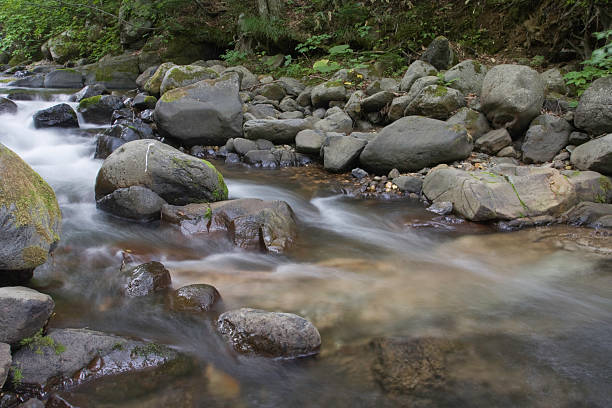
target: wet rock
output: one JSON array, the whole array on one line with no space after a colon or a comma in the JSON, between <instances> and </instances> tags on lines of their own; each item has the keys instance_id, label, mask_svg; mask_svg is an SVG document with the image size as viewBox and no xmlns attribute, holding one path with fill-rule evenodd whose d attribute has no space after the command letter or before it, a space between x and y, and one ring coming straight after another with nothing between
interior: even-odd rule
<instances>
[{"instance_id":1,"label":"wet rock","mask_svg":"<svg viewBox=\"0 0 612 408\"><path fill-rule=\"evenodd\" d=\"M612 132L612 76L596 79L582 95L575 113L575 117L574 122L577 127L584 130L593 135L599 135Z\"/></svg>"},{"instance_id":2,"label":"wet rock","mask_svg":"<svg viewBox=\"0 0 612 408\"><path fill-rule=\"evenodd\" d=\"M78 111L83 117L86 122L100 124L109 124L114 111L124 107L123 98L115 95L99 95L83 99L79 102Z\"/></svg>"},{"instance_id":3,"label":"wet rock","mask_svg":"<svg viewBox=\"0 0 612 408\"><path fill-rule=\"evenodd\" d=\"M417 60L411 64L406 72L403 77L400 83L400 91L409 91L417 79L428 76L432 76L435 77L438 71L435 67L428 63L420 60Z\"/></svg>"},{"instance_id":4,"label":"wet rock","mask_svg":"<svg viewBox=\"0 0 612 408\"><path fill-rule=\"evenodd\" d=\"M169 203L177 205L198 202L211 202L227 199L228 192L222 176L209 162L183 153L176 149L157 141L148 139L135 141L127 143L111 154L104 162L98 174L96 181L96 201L118 189L138 186L147 187Z\"/></svg>"},{"instance_id":5,"label":"wet rock","mask_svg":"<svg viewBox=\"0 0 612 408\"><path fill-rule=\"evenodd\" d=\"M228 153L226 157L225 162L227 164L236 164L241 162L240 156L238 154L234 153Z\"/></svg>"},{"instance_id":6,"label":"wet rock","mask_svg":"<svg viewBox=\"0 0 612 408\"><path fill-rule=\"evenodd\" d=\"M433 119L416 116L411 116L403 118L384 128L373 141L368 144L361 154L360 161L363 166L380 174L385 174L392 169L396 168L401 171L416 171L435 164L467 158L472 151L473 143L471 138L464 127L456 124L452 125Z\"/></svg>"},{"instance_id":7,"label":"wet rock","mask_svg":"<svg viewBox=\"0 0 612 408\"><path fill-rule=\"evenodd\" d=\"M45 408L79 408L68 402L68 401L61 397L57 394L52 394L48 400L47 401Z\"/></svg>"},{"instance_id":8,"label":"wet rock","mask_svg":"<svg viewBox=\"0 0 612 408\"><path fill-rule=\"evenodd\" d=\"M453 209L453 204L452 202L442 201L438 201L440 202L435 202L430 206L427 209L428 211L433 212L440 215L447 215L452 213Z\"/></svg>"},{"instance_id":9,"label":"wet rock","mask_svg":"<svg viewBox=\"0 0 612 408\"><path fill-rule=\"evenodd\" d=\"M369 175L365 170L358 168L356 168L351 171L352 178L353 177L359 180L369 176Z\"/></svg>"},{"instance_id":10,"label":"wet rock","mask_svg":"<svg viewBox=\"0 0 612 408\"><path fill-rule=\"evenodd\" d=\"M423 182L422 178L414 176L403 175L398 177L393 178L393 183L397 185L400 191L404 192L409 193L421 194Z\"/></svg>"},{"instance_id":11,"label":"wet rock","mask_svg":"<svg viewBox=\"0 0 612 408\"><path fill-rule=\"evenodd\" d=\"M329 103L333 101L346 101L346 90L344 85L336 85L330 81L325 83L321 84L314 87L311 92L311 104L316 108L329 106Z\"/></svg>"},{"instance_id":12,"label":"wet rock","mask_svg":"<svg viewBox=\"0 0 612 408\"><path fill-rule=\"evenodd\" d=\"M103 132L98 138L96 147L95 158L100 159L105 159L118 148L128 142L144 138L142 134L137 131L133 126L120 125L114 125Z\"/></svg>"},{"instance_id":13,"label":"wet rock","mask_svg":"<svg viewBox=\"0 0 612 408\"><path fill-rule=\"evenodd\" d=\"M162 206L167 202L155 193L147 188L138 186L133 186L128 188L120 188L96 201L98 208L103 211L108 212L118 217L147 222L150 221L159 220Z\"/></svg>"},{"instance_id":14,"label":"wet rock","mask_svg":"<svg viewBox=\"0 0 612 408\"><path fill-rule=\"evenodd\" d=\"M381 91L366 98L361 101L361 107L364 112L376 112L381 110L393 101L395 94L389 91Z\"/></svg>"},{"instance_id":15,"label":"wet rock","mask_svg":"<svg viewBox=\"0 0 612 408\"><path fill-rule=\"evenodd\" d=\"M334 172L342 172L348 170L356 160L363 149L367 145L367 141L347 136L331 136L326 139L322 147L322 154L324 161L324 168L329 171Z\"/></svg>"},{"instance_id":16,"label":"wet rock","mask_svg":"<svg viewBox=\"0 0 612 408\"><path fill-rule=\"evenodd\" d=\"M85 85L91 85L97 83L104 85L107 89L132 89L137 88L136 80L140 74L139 61L138 55L126 54L115 56L107 55L94 64L87 65L79 69L85 73Z\"/></svg>"},{"instance_id":17,"label":"wet rock","mask_svg":"<svg viewBox=\"0 0 612 408\"><path fill-rule=\"evenodd\" d=\"M221 296L215 287L205 284L195 284L182 287L174 292L172 296L172 309L179 311L185 311L198 312L211 310L217 302L221 301Z\"/></svg>"},{"instance_id":18,"label":"wet rock","mask_svg":"<svg viewBox=\"0 0 612 408\"><path fill-rule=\"evenodd\" d=\"M415 99L410 102L405 111L405 115L418 115L425 116L436 119L445 120L449 118L453 112L465 105L465 101L462 94L455 89L449 88L439 85L429 85L423 89Z\"/></svg>"},{"instance_id":19,"label":"wet rock","mask_svg":"<svg viewBox=\"0 0 612 408\"><path fill-rule=\"evenodd\" d=\"M244 162L250 165L258 167L269 168L277 168L279 165L279 158L268 150L250 150L244 157Z\"/></svg>"},{"instance_id":20,"label":"wet rock","mask_svg":"<svg viewBox=\"0 0 612 408\"><path fill-rule=\"evenodd\" d=\"M305 119L286 119L282 120L264 119L246 121L244 125L244 137L251 140L263 139L268 140L276 144L287 144L294 143L296 135L303 130L312 128L312 121Z\"/></svg>"},{"instance_id":21,"label":"wet rock","mask_svg":"<svg viewBox=\"0 0 612 408\"><path fill-rule=\"evenodd\" d=\"M257 142L242 138L233 138L233 144L235 152L242 156L246 155L250 151L254 150L258 150Z\"/></svg>"},{"instance_id":22,"label":"wet rock","mask_svg":"<svg viewBox=\"0 0 612 408\"><path fill-rule=\"evenodd\" d=\"M16 103L15 104L12 100L2 97L0 97L0 115L7 114L13 114L17 113L18 109L18 107Z\"/></svg>"},{"instance_id":23,"label":"wet rock","mask_svg":"<svg viewBox=\"0 0 612 408\"><path fill-rule=\"evenodd\" d=\"M132 106L137 109L141 110L150 109L154 109L157 102L157 98L153 96L150 96L142 93L138 93L134 98Z\"/></svg>"},{"instance_id":24,"label":"wet rock","mask_svg":"<svg viewBox=\"0 0 612 408\"><path fill-rule=\"evenodd\" d=\"M510 135L505 128L494 130L487 133L478 139L475 143L475 149L479 151L490 155L494 155L504 148L512 144L512 140Z\"/></svg>"},{"instance_id":25,"label":"wet rock","mask_svg":"<svg viewBox=\"0 0 612 408\"><path fill-rule=\"evenodd\" d=\"M157 68L153 74L146 82L143 87L144 91L152 95L160 95L161 91L161 86L164 78L167 72L172 68L176 66L173 62L167 62L162 64Z\"/></svg>"},{"instance_id":26,"label":"wet rock","mask_svg":"<svg viewBox=\"0 0 612 408\"><path fill-rule=\"evenodd\" d=\"M32 289L21 287L2 287L0 290L0 309L2 313L0 316L0 343L14 344L27 337L30 337L37 333L46 324L54 309L54 303L50 296L43 294Z\"/></svg>"},{"instance_id":27,"label":"wet rock","mask_svg":"<svg viewBox=\"0 0 612 408\"><path fill-rule=\"evenodd\" d=\"M52 346L43 346L38 349L34 348L23 347L13 355L13 364L20 367L23 377L18 388L30 390L48 390L60 387L65 383L76 385L82 382L106 376L157 368L162 367L177 360L179 355L171 349L156 344L130 340L124 338L84 329L54 329L49 331L48 337Z\"/></svg>"},{"instance_id":28,"label":"wet rock","mask_svg":"<svg viewBox=\"0 0 612 408\"><path fill-rule=\"evenodd\" d=\"M0 343L0 388L1 390L7 378L12 363L11 350L10 345L5 343Z\"/></svg>"},{"instance_id":29,"label":"wet rock","mask_svg":"<svg viewBox=\"0 0 612 408\"><path fill-rule=\"evenodd\" d=\"M542 73L541 77L544 83L546 93L553 93L566 94L567 89L563 75L560 70L556 68L552 68Z\"/></svg>"},{"instance_id":30,"label":"wet rock","mask_svg":"<svg viewBox=\"0 0 612 408\"><path fill-rule=\"evenodd\" d=\"M606 189L607 183L598 186L597 182L601 176L596 173L589 174L563 174L552 168L523 167L511 165L501 165L492 168L485 172L481 171L468 172L445 166L439 166L428 173L424 181L423 192L429 200L435 203L446 201L453 203L454 211L465 219L476 221L497 220L509 220L527 217L535 217L544 215L557 216L581 201L595 201L607 196Z\"/></svg>"},{"instance_id":31,"label":"wet rock","mask_svg":"<svg viewBox=\"0 0 612 408\"><path fill-rule=\"evenodd\" d=\"M346 133L350 133L352 129L353 121L349 115L342 111L340 111L327 116L323 119L315 123L314 128L321 131L326 132Z\"/></svg>"},{"instance_id":32,"label":"wet rock","mask_svg":"<svg viewBox=\"0 0 612 408\"><path fill-rule=\"evenodd\" d=\"M451 46L449 40L443 36L439 36L432 41L420 59L430 64L439 70L444 70L451 67L455 60L455 56Z\"/></svg>"},{"instance_id":33,"label":"wet rock","mask_svg":"<svg viewBox=\"0 0 612 408\"><path fill-rule=\"evenodd\" d=\"M245 249L264 250L275 253L282 253L292 245L296 238L297 228L293 212L290 206L283 201L265 201L257 199L240 199L208 204L192 204L181 207L167 205L162 208L162 221L179 225L183 234L226 232L234 244Z\"/></svg>"},{"instance_id":34,"label":"wet rock","mask_svg":"<svg viewBox=\"0 0 612 408\"><path fill-rule=\"evenodd\" d=\"M595 139L576 147L571 154L571 163L580 170L591 170L600 172L604 174L612 175L612 134L608 134L608 135Z\"/></svg>"},{"instance_id":35,"label":"wet rock","mask_svg":"<svg viewBox=\"0 0 612 408\"><path fill-rule=\"evenodd\" d=\"M236 351L247 354L251 353L268 357L289 358L296 358L314 355L318 353L321 345L321 338L316 328L308 321L297 315L286 313L277 313L254 309L243 308L238 310L230 311L222 314L217 321L219 331L224 338L233 346Z\"/></svg>"},{"instance_id":36,"label":"wet rock","mask_svg":"<svg viewBox=\"0 0 612 408\"><path fill-rule=\"evenodd\" d=\"M543 163L552 160L555 155L569 143L569 136L573 129L571 125L564 119L550 114L541 115L532 121L531 125L527 132L522 147L524 163Z\"/></svg>"},{"instance_id":37,"label":"wet rock","mask_svg":"<svg viewBox=\"0 0 612 408\"><path fill-rule=\"evenodd\" d=\"M477 61L471 60L465 60L448 70L444 75L444 81L450 84L447 86L458 90L465 95L470 94L480 95L482 89L482 85L488 69Z\"/></svg>"},{"instance_id":38,"label":"wet rock","mask_svg":"<svg viewBox=\"0 0 612 408\"><path fill-rule=\"evenodd\" d=\"M44 84L45 74L38 74L18 79L9 83L8 85L14 87L37 88L43 88Z\"/></svg>"},{"instance_id":39,"label":"wet rock","mask_svg":"<svg viewBox=\"0 0 612 408\"><path fill-rule=\"evenodd\" d=\"M64 128L78 128L79 126L77 115L75 111L67 104L59 104L46 109L40 110L33 115L33 119L35 128L59 127Z\"/></svg>"},{"instance_id":40,"label":"wet rock","mask_svg":"<svg viewBox=\"0 0 612 408\"><path fill-rule=\"evenodd\" d=\"M0 144L0 208L0 268L0 276L15 274L21 275L19 271L31 270L46 262L49 252L55 248L60 238L61 226L61 213L53 190L33 169L11 150Z\"/></svg>"},{"instance_id":41,"label":"wet rock","mask_svg":"<svg viewBox=\"0 0 612 408\"><path fill-rule=\"evenodd\" d=\"M239 82L237 74L228 74L217 79L200 81L182 88L178 88L165 93L157 103L155 110L155 120L161 134L174 138L189 146L198 144L209 145L224 145L229 138L241 137L243 113L239 95Z\"/></svg>"},{"instance_id":42,"label":"wet rock","mask_svg":"<svg viewBox=\"0 0 612 408\"><path fill-rule=\"evenodd\" d=\"M126 276L127 280L125 291L126 295L130 297L137 297L150 295L156 292L164 290L171 286L171 279L169 271L160 262L150 262L138 266L127 272Z\"/></svg>"},{"instance_id":43,"label":"wet rock","mask_svg":"<svg viewBox=\"0 0 612 408\"><path fill-rule=\"evenodd\" d=\"M582 202L577 205L564 214L561 218L567 222L575 225L582 226L584 225L596 228L612 228L612 204L586 202Z\"/></svg>"},{"instance_id":44,"label":"wet rock","mask_svg":"<svg viewBox=\"0 0 612 408\"><path fill-rule=\"evenodd\" d=\"M485 115L475 110L466 107L462 108L455 114L447 120L447 123L452 124L459 124L464 125L475 142L483 135L491 130L487 119Z\"/></svg>"},{"instance_id":45,"label":"wet rock","mask_svg":"<svg viewBox=\"0 0 612 408\"><path fill-rule=\"evenodd\" d=\"M174 66L168 69L164 76L164 77L160 86L160 96L171 90L185 87L203 80L209 80L216 79L219 77L218 73L208 68L195 65L186 65L182 66Z\"/></svg>"},{"instance_id":46,"label":"wet rock","mask_svg":"<svg viewBox=\"0 0 612 408\"><path fill-rule=\"evenodd\" d=\"M481 97L482 110L495 128L507 128L511 135L516 136L521 135L535 117L539 115L544 102L544 84L536 71L526 66L514 65L498 65L489 70L484 79Z\"/></svg>"},{"instance_id":47,"label":"wet rock","mask_svg":"<svg viewBox=\"0 0 612 408\"><path fill-rule=\"evenodd\" d=\"M73 69L67 68L63 69L58 69L46 74L44 81L44 88L74 88L78 89L83 87L83 75L79 72Z\"/></svg>"},{"instance_id":48,"label":"wet rock","mask_svg":"<svg viewBox=\"0 0 612 408\"><path fill-rule=\"evenodd\" d=\"M40 400L38 399L32 398L21 404L17 407L20 408L46 408L44 403Z\"/></svg>"},{"instance_id":49,"label":"wet rock","mask_svg":"<svg viewBox=\"0 0 612 408\"><path fill-rule=\"evenodd\" d=\"M84 99L89 98L96 96L109 94L109 91L103 85L99 84L90 85L86 86L76 93L70 96L69 100L75 102L80 102Z\"/></svg>"}]
</instances>

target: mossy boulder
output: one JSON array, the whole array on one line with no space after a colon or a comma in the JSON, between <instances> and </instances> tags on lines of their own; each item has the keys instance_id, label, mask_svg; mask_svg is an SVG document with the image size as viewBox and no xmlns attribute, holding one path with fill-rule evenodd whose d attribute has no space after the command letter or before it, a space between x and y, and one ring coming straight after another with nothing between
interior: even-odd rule
<instances>
[{"instance_id":1,"label":"mossy boulder","mask_svg":"<svg viewBox=\"0 0 612 408\"><path fill-rule=\"evenodd\" d=\"M131 89L137 87L136 80L140 74L139 63L139 58L137 55L125 54L117 56L104 56L101 60L94 64L87 65L82 68L85 73L85 84L89 85L98 83L103 85L109 89Z\"/></svg>"},{"instance_id":2,"label":"mossy boulder","mask_svg":"<svg viewBox=\"0 0 612 408\"><path fill-rule=\"evenodd\" d=\"M164 76L160 88L160 94L162 95L171 90L184 87L206 79L214 79L220 76L214 71L212 69L195 65L187 65L185 66L175 66L169 69Z\"/></svg>"},{"instance_id":3,"label":"mossy boulder","mask_svg":"<svg viewBox=\"0 0 612 408\"><path fill-rule=\"evenodd\" d=\"M53 60L58 63L62 64L67 62L71 59L75 58L79 56L79 44L73 39L74 35L71 30L67 30L56 36L48 40L46 44L49 52Z\"/></svg>"},{"instance_id":4,"label":"mossy boulder","mask_svg":"<svg viewBox=\"0 0 612 408\"><path fill-rule=\"evenodd\" d=\"M175 205L183 205L191 203L203 203L226 200L229 195L223 177L213 165L206 161L183 153L172 147L152 139L144 139L127 143L115 150L104 162L97 176L95 190L96 200L100 200L119 189L123 189L138 186L144 187L152 191L169 203Z\"/></svg>"},{"instance_id":5,"label":"mossy boulder","mask_svg":"<svg viewBox=\"0 0 612 408\"><path fill-rule=\"evenodd\" d=\"M160 93L162 83L166 73L173 67L177 65L171 62L167 62L160 65L150 79L147 80L143 87L144 91L145 91L153 95L159 95Z\"/></svg>"},{"instance_id":6,"label":"mossy boulder","mask_svg":"<svg viewBox=\"0 0 612 408\"><path fill-rule=\"evenodd\" d=\"M114 111L124 107L123 99L121 97L113 95L99 95L86 98L81 100L78 107L78 112L81 113L86 122L102 124L109 124Z\"/></svg>"},{"instance_id":7,"label":"mossy boulder","mask_svg":"<svg viewBox=\"0 0 612 408\"><path fill-rule=\"evenodd\" d=\"M61 228L61 213L53 190L35 171L16 154L5 146L0 144L0 207L0 267L0 274L16 271L31 270L46 262L50 251L54 249L59 241Z\"/></svg>"},{"instance_id":8,"label":"mossy boulder","mask_svg":"<svg viewBox=\"0 0 612 408\"><path fill-rule=\"evenodd\" d=\"M444 81L449 84L449 87L459 90L465 95L470 94L474 94L478 95L481 93L482 85L487 72L487 67L474 60L465 60L448 70L444 75Z\"/></svg>"},{"instance_id":9,"label":"mossy boulder","mask_svg":"<svg viewBox=\"0 0 612 408\"><path fill-rule=\"evenodd\" d=\"M421 115L436 119L445 120L449 118L453 112L466 105L462 94L458 90L439 85L429 85L422 90L419 94L406 108L405 115Z\"/></svg>"}]
</instances>

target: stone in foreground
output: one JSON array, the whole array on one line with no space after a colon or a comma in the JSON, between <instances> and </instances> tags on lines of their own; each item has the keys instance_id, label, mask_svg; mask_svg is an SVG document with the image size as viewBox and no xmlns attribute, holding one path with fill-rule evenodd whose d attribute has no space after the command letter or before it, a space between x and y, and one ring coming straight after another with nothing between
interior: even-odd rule
<instances>
[{"instance_id":1,"label":"stone in foreground","mask_svg":"<svg viewBox=\"0 0 612 408\"><path fill-rule=\"evenodd\" d=\"M297 227L292 209L285 201L265 201L257 199L239 199L207 204L192 204L181 207L167 205L162 208L162 221L179 225L183 234L191 234L221 232L228 234L232 242L241 248L281 253L288 249L296 239Z\"/></svg>"},{"instance_id":2,"label":"stone in foreground","mask_svg":"<svg viewBox=\"0 0 612 408\"><path fill-rule=\"evenodd\" d=\"M31 337L39 331L45 325L54 309L54 303L50 296L25 287L4 287L0 289L0 343L14 344L27 337Z\"/></svg>"},{"instance_id":3,"label":"stone in foreground","mask_svg":"<svg viewBox=\"0 0 612 408\"><path fill-rule=\"evenodd\" d=\"M294 314L270 312L256 309L245 308L231 311L222 314L217 321L219 332L233 347L236 351L247 354L254 354L276 358L294 358L305 357L318 354L321 343L321 338L317 329L307 320Z\"/></svg>"}]
</instances>

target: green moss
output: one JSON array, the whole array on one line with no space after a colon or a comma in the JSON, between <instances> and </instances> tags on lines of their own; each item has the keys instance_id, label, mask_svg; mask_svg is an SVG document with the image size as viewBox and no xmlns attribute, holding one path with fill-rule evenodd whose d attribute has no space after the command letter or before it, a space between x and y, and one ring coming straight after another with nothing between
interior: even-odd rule
<instances>
[{"instance_id":1,"label":"green moss","mask_svg":"<svg viewBox=\"0 0 612 408\"><path fill-rule=\"evenodd\" d=\"M46 262L48 254L47 251L40 247L36 246L30 246L23 249L22 253L22 257L25 262L29 265L41 265ZM52 242L48 237L44 237L48 242ZM44 236L48 234L42 235Z\"/></svg>"},{"instance_id":2,"label":"green moss","mask_svg":"<svg viewBox=\"0 0 612 408\"><path fill-rule=\"evenodd\" d=\"M228 199L228 189L224 181L222 174L209 162L205 160L202 160L207 166L215 171L217 175L218 181L218 185L217 189L213 192L213 196L216 201L222 201Z\"/></svg>"},{"instance_id":3,"label":"green moss","mask_svg":"<svg viewBox=\"0 0 612 408\"><path fill-rule=\"evenodd\" d=\"M80 110L86 109L100 102L102 98L102 95L98 95L92 97L86 98L80 101L78 108L80 112Z\"/></svg>"},{"instance_id":4,"label":"green moss","mask_svg":"<svg viewBox=\"0 0 612 408\"><path fill-rule=\"evenodd\" d=\"M144 89L149 92L155 94L159 94L160 90L161 84L165 75L171 68L175 66L175 64L171 62L167 62L160 65L153 75L146 83Z\"/></svg>"},{"instance_id":5,"label":"green moss","mask_svg":"<svg viewBox=\"0 0 612 408\"><path fill-rule=\"evenodd\" d=\"M506 180L511 186L521 205L526 211L530 211L528 207L521 198L515 186L512 182L508 176L504 176L504 177Z\"/></svg>"},{"instance_id":6,"label":"green moss","mask_svg":"<svg viewBox=\"0 0 612 408\"><path fill-rule=\"evenodd\" d=\"M32 350L37 354L42 354L44 348L50 348L58 355L65 352L66 348L62 343L57 342L52 338L48 336L43 336L43 329L41 328L34 336L22 339L19 344L23 347L27 347Z\"/></svg>"},{"instance_id":7,"label":"green moss","mask_svg":"<svg viewBox=\"0 0 612 408\"><path fill-rule=\"evenodd\" d=\"M155 105L157 101L157 98L154 96L147 96L144 98L144 102L149 105Z\"/></svg>"},{"instance_id":8,"label":"green moss","mask_svg":"<svg viewBox=\"0 0 612 408\"><path fill-rule=\"evenodd\" d=\"M481 73L482 71L482 66L479 61L474 61L472 62L474 69L474 71L477 73Z\"/></svg>"},{"instance_id":9,"label":"green moss","mask_svg":"<svg viewBox=\"0 0 612 408\"><path fill-rule=\"evenodd\" d=\"M21 368L15 365L11 367L12 384L16 387L20 385L23 379L23 374Z\"/></svg>"},{"instance_id":10,"label":"green moss","mask_svg":"<svg viewBox=\"0 0 612 408\"><path fill-rule=\"evenodd\" d=\"M163 94L160 99L163 103L164 102L170 103L176 101L185 97L186 95L186 91L182 88L178 88L167 92Z\"/></svg>"},{"instance_id":11,"label":"green moss","mask_svg":"<svg viewBox=\"0 0 612 408\"><path fill-rule=\"evenodd\" d=\"M448 90L446 87L438 85L434 85L436 86L431 86L426 88L427 93L436 97L443 97L448 94Z\"/></svg>"},{"instance_id":12,"label":"green moss","mask_svg":"<svg viewBox=\"0 0 612 408\"><path fill-rule=\"evenodd\" d=\"M596 200L597 202L602 203L604 204L608 202L608 197L609 193L612 189L612 183L609 178L605 176L601 176L599 179L600 190L600 194L597 195Z\"/></svg>"},{"instance_id":13,"label":"green moss","mask_svg":"<svg viewBox=\"0 0 612 408\"><path fill-rule=\"evenodd\" d=\"M164 356L168 355L168 349L158 344L154 343L149 343L142 346L136 346L132 348L131 353L132 358L138 357L142 357L146 358L150 355L160 356Z\"/></svg>"},{"instance_id":14,"label":"green moss","mask_svg":"<svg viewBox=\"0 0 612 408\"><path fill-rule=\"evenodd\" d=\"M70 68L61 68L56 70L57 71L62 71L72 73L77 75L81 75L81 73L74 69Z\"/></svg>"}]
</instances>

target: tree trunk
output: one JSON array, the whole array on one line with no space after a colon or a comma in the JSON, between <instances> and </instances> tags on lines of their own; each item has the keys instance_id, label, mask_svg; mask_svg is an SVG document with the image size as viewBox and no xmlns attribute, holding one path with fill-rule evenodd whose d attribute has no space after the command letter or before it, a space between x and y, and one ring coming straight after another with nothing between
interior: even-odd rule
<instances>
[{"instance_id":1,"label":"tree trunk","mask_svg":"<svg viewBox=\"0 0 612 408\"><path fill-rule=\"evenodd\" d=\"M261 16L266 17L274 17L279 16L283 8L283 0L258 0L258 9Z\"/></svg>"}]
</instances>

